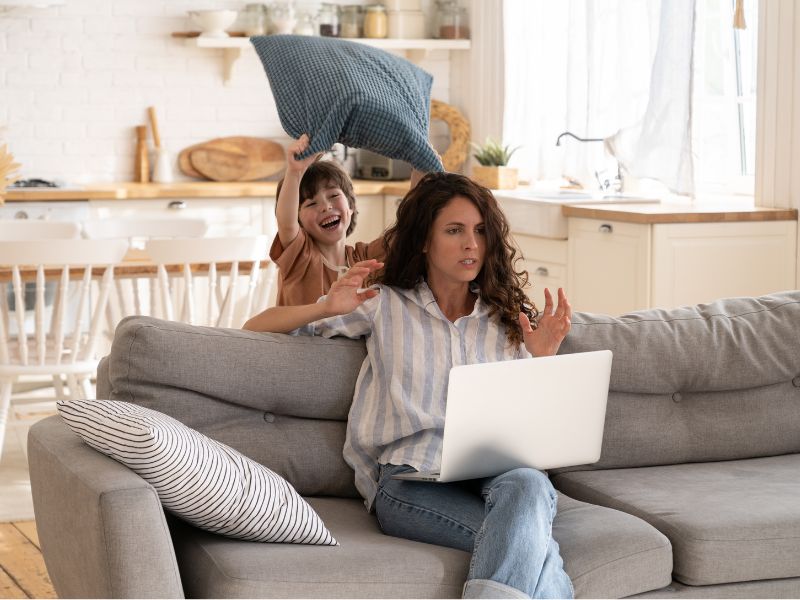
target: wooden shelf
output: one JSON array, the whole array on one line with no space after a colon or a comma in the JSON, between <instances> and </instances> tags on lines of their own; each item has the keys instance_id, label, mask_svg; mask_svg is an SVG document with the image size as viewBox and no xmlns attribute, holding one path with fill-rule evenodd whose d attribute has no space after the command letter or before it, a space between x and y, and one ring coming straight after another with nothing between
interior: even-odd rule
<instances>
[{"instance_id":1,"label":"wooden shelf","mask_svg":"<svg viewBox=\"0 0 800 600\"><path fill-rule=\"evenodd\" d=\"M469 50L471 46L471 40L465 39L397 39L340 38L352 42L364 44L373 47L386 50L397 50L405 52L407 58L413 62L418 62L426 57L429 52L443 50ZM201 48L223 49L224 66L223 79L227 85L231 80L235 63L240 57L243 49L253 48L248 37L206 38L199 37L185 37L184 41L185 45ZM173 33L173 37L183 37L181 32Z\"/></svg>"}]
</instances>

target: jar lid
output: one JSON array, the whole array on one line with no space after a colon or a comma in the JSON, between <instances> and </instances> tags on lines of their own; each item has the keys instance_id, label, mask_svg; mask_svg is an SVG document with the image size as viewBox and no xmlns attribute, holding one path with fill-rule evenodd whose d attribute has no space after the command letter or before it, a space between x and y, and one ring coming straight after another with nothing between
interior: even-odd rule
<instances>
[{"instance_id":1,"label":"jar lid","mask_svg":"<svg viewBox=\"0 0 800 600\"><path fill-rule=\"evenodd\" d=\"M372 4L367 6L366 5L365 10L369 12L374 11L381 11L381 12L385 11L385 9L384 5L380 4Z\"/></svg>"}]
</instances>

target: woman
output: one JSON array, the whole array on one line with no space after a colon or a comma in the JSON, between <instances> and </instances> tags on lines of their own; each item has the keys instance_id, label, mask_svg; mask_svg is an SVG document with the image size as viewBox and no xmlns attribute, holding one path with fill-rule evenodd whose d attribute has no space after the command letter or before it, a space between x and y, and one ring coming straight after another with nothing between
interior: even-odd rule
<instances>
[{"instance_id":1,"label":"woman","mask_svg":"<svg viewBox=\"0 0 800 600\"><path fill-rule=\"evenodd\" d=\"M349 417L343 457L354 468L356 484L369 509L375 509L382 530L387 534L462 549L473 553L463 597L572 597L573 590L552 535L552 522L556 512L556 494L546 475L534 469L517 469L483 480L445 484L396 480L391 475L410 470L436 470L440 462L449 370L457 365L555 354L570 328L571 308L561 288L556 309L548 290L541 318L522 290L527 275L514 271L515 252L509 241L509 227L491 192L462 176L448 173L427 174L399 204L397 222L386 234L386 264L373 260L357 263L317 304L269 309L245 323L246 330L305 333L327 336L366 337L367 355L360 372ZM364 290L361 286L372 275L379 283Z\"/></svg>"}]
</instances>

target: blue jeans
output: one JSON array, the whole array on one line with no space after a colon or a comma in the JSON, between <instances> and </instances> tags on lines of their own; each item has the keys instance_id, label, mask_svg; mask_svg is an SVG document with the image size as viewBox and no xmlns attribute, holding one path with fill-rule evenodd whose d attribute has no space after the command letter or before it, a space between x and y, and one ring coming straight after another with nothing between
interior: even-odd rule
<instances>
[{"instance_id":1,"label":"blue jeans","mask_svg":"<svg viewBox=\"0 0 800 600\"><path fill-rule=\"evenodd\" d=\"M571 582L564 570L557 542L552 537L552 523L556 513L557 496L546 474L534 469L518 468L492 478L444 484L391 479L392 474L415 470L409 466L382 465L375 505L378 520L383 532L393 536L460 549L473 553L463 597L479 598L572 598L574 594Z\"/></svg>"}]
</instances>

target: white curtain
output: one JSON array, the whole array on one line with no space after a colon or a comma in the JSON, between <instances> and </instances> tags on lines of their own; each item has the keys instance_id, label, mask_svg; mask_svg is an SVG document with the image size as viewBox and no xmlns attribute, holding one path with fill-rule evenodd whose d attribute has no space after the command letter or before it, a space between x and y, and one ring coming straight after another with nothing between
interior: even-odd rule
<instances>
[{"instance_id":1,"label":"white curtain","mask_svg":"<svg viewBox=\"0 0 800 600\"><path fill-rule=\"evenodd\" d=\"M623 166L634 176L658 178L676 191L687 192L686 173L691 181L691 169L676 169L674 164L692 164L688 113L691 102L691 57L695 0L504 0L505 66L504 142L522 146L513 163L531 180L552 178L565 175L589 187L597 187L594 172L614 166L601 142L582 143L566 136L556 148L556 138L566 130L582 138L608 139ZM656 142L661 154L645 153L641 164L638 154L630 155L630 147L637 152ZM660 173L650 167L657 161L663 168ZM667 156L674 157L670 163L663 159ZM663 35L667 26L671 35Z\"/></svg>"}]
</instances>

